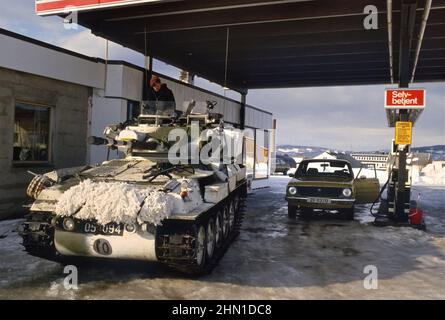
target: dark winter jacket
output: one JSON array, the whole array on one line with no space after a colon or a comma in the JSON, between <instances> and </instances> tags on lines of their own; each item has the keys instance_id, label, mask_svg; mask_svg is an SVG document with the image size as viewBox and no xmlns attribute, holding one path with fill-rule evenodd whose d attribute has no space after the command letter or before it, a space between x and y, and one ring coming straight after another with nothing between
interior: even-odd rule
<instances>
[{"instance_id":1,"label":"dark winter jacket","mask_svg":"<svg viewBox=\"0 0 445 320\"><path fill-rule=\"evenodd\" d=\"M148 95L148 105L150 113L157 114L163 114L167 115L167 113L175 111L176 105L175 99L172 91L168 88L166 84L162 84L160 89L157 93L153 88L150 88Z\"/></svg>"}]
</instances>

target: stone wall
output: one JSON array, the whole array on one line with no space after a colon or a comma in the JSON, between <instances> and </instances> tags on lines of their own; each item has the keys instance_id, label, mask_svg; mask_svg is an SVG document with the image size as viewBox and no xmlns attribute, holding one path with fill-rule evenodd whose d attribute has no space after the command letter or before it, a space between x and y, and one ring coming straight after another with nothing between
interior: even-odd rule
<instances>
[{"instance_id":1,"label":"stone wall","mask_svg":"<svg viewBox=\"0 0 445 320\"><path fill-rule=\"evenodd\" d=\"M88 134L88 118L89 98L92 91L86 87L6 69L0 67L0 219L5 217L23 212L22 205L31 201L26 195L26 188L32 176L26 172L29 170L37 173L50 171L54 168L68 167L86 164L87 154L86 138ZM50 128L51 142L51 156L50 163L45 166L34 166L20 167L12 163L13 151L13 141L14 113L16 101L32 104L39 104L51 107L51 124Z\"/></svg>"}]
</instances>

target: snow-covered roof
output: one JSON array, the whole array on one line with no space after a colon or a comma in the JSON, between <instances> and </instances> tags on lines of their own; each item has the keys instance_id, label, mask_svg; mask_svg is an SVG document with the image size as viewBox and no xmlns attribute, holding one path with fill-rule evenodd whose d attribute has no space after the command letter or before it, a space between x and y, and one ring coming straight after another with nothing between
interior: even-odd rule
<instances>
[{"instance_id":1,"label":"snow-covered roof","mask_svg":"<svg viewBox=\"0 0 445 320\"><path fill-rule=\"evenodd\" d=\"M408 153L407 161L409 161L411 165L426 165L432 162L432 157L431 153L410 153L409 155Z\"/></svg>"}]
</instances>

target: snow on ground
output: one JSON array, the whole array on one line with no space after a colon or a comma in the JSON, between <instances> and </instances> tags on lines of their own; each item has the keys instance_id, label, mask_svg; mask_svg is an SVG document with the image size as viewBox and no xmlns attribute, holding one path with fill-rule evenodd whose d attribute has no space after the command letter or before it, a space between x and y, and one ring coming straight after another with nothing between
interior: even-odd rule
<instances>
[{"instance_id":1,"label":"snow on ground","mask_svg":"<svg viewBox=\"0 0 445 320\"><path fill-rule=\"evenodd\" d=\"M24 298L29 299L258 299L427 299L445 299L445 188L417 186L413 187L413 194L421 193L421 205L425 212L429 231L425 232L409 228L375 227L370 224L369 206L358 206L356 220L352 222L325 218L308 222L288 220L284 190L289 177L279 176L271 179L272 188L260 190L249 196L247 205L248 209L240 237L229 249L212 274L195 279L185 277L157 264L133 263L94 263L75 264L79 267L79 291L66 291L63 286L63 267L55 263L32 257L22 251L18 235L13 231L22 220L5 221L0 223L0 299ZM366 275L363 271L366 265L375 265L378 269L379 282L377 290L364 290L363 281Z\"/></svg>"},{"instance_id":2,"label":"snow on ground","mask_svg":"<svg viewBox=\"0 0 445 320\"><path fill-rule=\"evenodd\" d=\"M413 182L420 185L426 185L445 186L445 161L433 161L433 163L429 164L421 170L421 172L412 180L416 180Z\"/></svg>"}]
</instances>

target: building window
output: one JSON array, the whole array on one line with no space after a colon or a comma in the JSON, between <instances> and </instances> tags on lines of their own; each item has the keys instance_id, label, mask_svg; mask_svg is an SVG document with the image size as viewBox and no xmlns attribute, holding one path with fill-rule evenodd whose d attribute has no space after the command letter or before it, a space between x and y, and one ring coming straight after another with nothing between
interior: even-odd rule
<instances>
[{"instance_id":1,"label":"building window","mask_svg":"<svg viewBox=\"0 0 445 320\"><path fill-rule=\"evenodd\" d=\"M128 100L127 105L127 120L133 120L138 118L141 112L140 102L131 100Z\"/></svg>"},{"instance_id":2,"label":"building window","mask_svg":"<svg viewBox=\"0 0 445 320\"><path fill-rule=\"evenodd\" d=\"M13 161L21 163L46 162L49 162L50 158L49 152L50 148L50 107L33 105L24 103L17 103L15 107L13 152Z\"/></svg>"}]
</instances>

